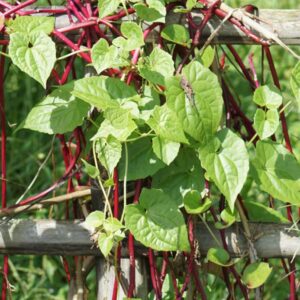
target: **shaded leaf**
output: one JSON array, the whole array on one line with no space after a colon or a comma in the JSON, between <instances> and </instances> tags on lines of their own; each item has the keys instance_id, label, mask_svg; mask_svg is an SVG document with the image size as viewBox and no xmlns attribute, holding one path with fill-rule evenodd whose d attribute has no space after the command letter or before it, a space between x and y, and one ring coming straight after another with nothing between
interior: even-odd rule
<instances>
[{"instance_id":1,"label":"shaded leaf","mask_svg":"<svg viewBox=\"0 0 300 300\"><path fill-rule=\"evenodd\" d=\"M127 180L135 180L145 178L154 175L157 171L165 166L165 165L154 153L152 149L152 144L150 138L144 138L128 143L128 160L129 162L128 167ZM118 167L120 180L124 179L125 165L125 156L123 151L122 157Z\"/></svg>"},{"instance_id":2,"label":"shaded leaf","mask_svg":"<svg viewBox=\"0 0 300 300\"><path fill-rule=\"evenodd\" d=\"M230 256L226 250L222 248L210 248L208 251L207 255L207 259L211 262L221 266L226 267L233 265L233 263L231 260Z\"/></svg>"},{"instance_id":3,"label":"shaded leaf","mask_svg":"<svg viewBox=\"0 0 300 300\"><path fill-rule=\"evenodd\" d=\"M205 198L204 202L202 202L202 198L201 193L195 190L191 190L193 191L189 191L184 197L183 201L185 209L189 214L198 214L202 213L206 211L211 207L212 203L212 202L209 198Z\"/></svg>"},{"instance_id":4,"label":"shaded leaf","mask_svg":"<svg viewBox=\"0 0 300 300\"><path fill-rule=\"evenodd\" d=\"M84 164L85 170L88 175L92 178L95 178L100 175L99 170L94 166L89 163L83 159L81 159Z\"/></svg>"}]
</instances>

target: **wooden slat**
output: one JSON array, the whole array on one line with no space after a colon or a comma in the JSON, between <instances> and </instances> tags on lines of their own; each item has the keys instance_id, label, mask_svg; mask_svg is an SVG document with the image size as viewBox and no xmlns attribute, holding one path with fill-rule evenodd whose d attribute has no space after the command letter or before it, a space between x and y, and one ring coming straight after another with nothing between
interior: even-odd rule
<instances>
[{"instance_id":1,"label":"wooden slat","mask_svg":"<svg viewBox=\"0 0 300 300\"><path fill-rule=\"evenodd\" d=\"M82 221L77 221L32 220L14 220L0 225L0 253L11 254L26 254L71 255L99 255L99 250L94 247L90 239L91 232ZM250 227L255 241L254 242L259 257L291 257L294 255L300 256L300 240L299 229L290 230L291 224L274 224L250 223ZM231 255L237 257L247 253L247 242L245 238L240 224L236 224L225 230L226 238ZM205 226L201 223L197 224L196 236L199 243L200 251L201 255L206 255L209 248L218 246ZM138 243L136 249L138 255L147 255L147 250ZM215 229L213 225L209 224L211 230L220 241L219 231ZM127 257L127 247L122 248L122 256Z\"/></svg>"},{"instance_id":2,"label":"wooden slat","mask_svg":"<svg viewBox=\"0 0 300 300\"><path fill-rule=\"evenodd\" d=\"M284 43L288 45L295 45L300 44L300 10L286 10L264 9L259 10L259 18L265 22L260 21L260 24L267 28L269 30L275 32ZM237 44L253 44L254 42L243 34L242 32L227 21L222 27L217 36L213 39L212 44L222 44L226 43ZM203 31L202 40L206 40L219 25L222 22L215 16L208 24ZM167 24L181 23L181 24L186 26L186 20L182 14L174 13L171 12L166 19ZM68 17L64 15L62 15L56 18L56 28L60 29L70 25ZM197 12L192 12L192 15L198 23L202 20L203 15ZM156 41L156 30L153 34L148 36L148 42Z\"/></svg>"}]
</instances>

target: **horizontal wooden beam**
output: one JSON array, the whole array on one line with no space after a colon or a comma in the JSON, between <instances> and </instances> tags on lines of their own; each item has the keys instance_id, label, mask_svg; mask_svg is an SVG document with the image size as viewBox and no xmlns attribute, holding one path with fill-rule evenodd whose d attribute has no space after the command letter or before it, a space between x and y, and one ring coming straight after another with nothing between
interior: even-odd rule
<instances>
[{"instance_id":1,"label":"horizontal wooden beam","mask_svg":"<svg viewBox=\"0 0 300 300\"><path fill-rule=\"evenodd\" d=\"M300 44L300 10L292 10L260 9L257 21L265 28L274 33L287 45L296 45ZM212 41L212 44L224 44L228 43L235 44L254 44L254 42L243 34L240 30L227 21L222 26L215 37ZM205 41L215 30L220 25L221 21L215 16L207 25L204 29L202 36L202 41ZM166 24L181 24L186 26L186 19L183 14L171 12L166 16ZM56 21L55 28L60 31L71 25L68 15L63 14L55 15ZM195 10L192 15L196 22L200 22L204 16ZM150 42L156 40L157 35L157 31L153 30L153 34L148 35L147 41ZM50 15L43 13L37 13L33 16ZM70 33L70 38L74 37L75 31ZM134 15L130 16L130 20L135 19ZM262 38L265 38L258 33L256 34ZM127 17L123 17L125 22ZM76 20L75 15L72 19ZM100 27L104 27L104 25L100 25ZM148 25L144 25L146 29Z\"/></svg>"},{"instance_id":2,"label":"horizontal wooden beam","mask_svg":"<svg viewBox=\"0 0 300 300\"><path fill-rule=\"evenodd\" d=\"M81 221L30 220L13 220L6 223L3 220L0 226L0 253L5 254L63 255L100 255L99 251L93 244L90 238L92 231ZM259 257L269 258L272 257L291 257L300 255L300 236L298 228L292 230L290 224L252 223L249 224L253 237L253 241ZM248 248L248 243L245 238L241 224L237 223L224 231L230 254L234 257L238 257L247 254ZM201 255L206 255L209 248L218 246L211 233L221 242L219 231L215 229L213 224L208 224L210 232L203 223L198 223L196 229L196 238L197 238ZM147 250L141 245L137 243L136 246L137 255L147 255ZM125 242L122 251L122 257L128 257L127 248Z\"/></svg>"}]
</instances>

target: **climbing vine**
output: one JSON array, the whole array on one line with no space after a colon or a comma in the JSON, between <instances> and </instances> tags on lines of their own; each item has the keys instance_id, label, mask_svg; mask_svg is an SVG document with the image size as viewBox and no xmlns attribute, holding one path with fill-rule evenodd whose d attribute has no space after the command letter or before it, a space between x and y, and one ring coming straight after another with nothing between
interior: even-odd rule
<instances>
[{"instance_id":1,"label":"climbing vine","mask_svg":"<svg viewBox=\"0 0 300 300\"><path fill-rule=\"evenodd\" d=\"M295 210L300 204L300 164L294 154L288 131L285 113L290 109L299 110L300 92L300 64L296 65L291 78L291 101L283 97L270 49L272 42L279 43L270 32L262 38L257 35L258 27L253 28L220 1L123 0L67 1L66 6L58 8L31 8L36 0L30 0L14 5L0 0L1 56L0 83L3 89L4 60L10 61L23 72L37 81L45 90L45 97L31 109L25 120L21 120L17 130L28 129L55 136L60 140L66 172L47 189L18 203L15 207L36 203L67 181L69 193L84 181L99 190L98 204L104 209L92 211L86 219L86 224L94 230L93 240L107 259L112 258L117 267L120 262L120 247L127 244L130 261L129 287L124 291L128 298L138 297L135 285L135 240L149 249L149 266L152 291L148 297L159 299L208 299L205 274L211 273L223 280L229 299L236 299L238 294L249 300L253 289L256 299L263 299L263 286L273 269L267 260L260 260L255 249L255 240L249 228L249 221L286 223L299 220ZM264 58L268 63L272 79L259 78L252 55L247 66L233 46L222 47L209 45L225 22L230 22L261 47ZM240 221L250 249L241 258L230 257L224 230ZM219 230L220 238L211 233L217 247L209 249L205 258L199 251L199 242L196 238L197 222L212 223ZM238 98L226 75L227 65L234 66L247 84L253 101L246 104ZM290 286L290 299L296 299L295 260L282 260ZM211 18L220 18L220 25L207 40L201 35ZM2 108L2 178L5 177L5 117ZM170 14L181 16L185 23L165 22ZM77 79L76 71L78 61L84 65L84 77ZM173 268L178 256L182 254L183 268L179 272ZM59 26L57 17L66 14L70 20L67 25ZM118 282L121 276L117 270L113 299L117 299ZM277 202L287 206L286 215L277 210ZM2 181L2 206L5 207L5 181ZM6 298L7 281L3 280L2 299ZM259 192L266 195L261 202L254 198ZM193 12L202 12L203 18L199 21ZM242 10L243 14L253 21L249 12ZM82 217L75 206L74 217ZM3 272L8 277L7 260ZM255 112L251 115L245 104Z\"/></svg>"}]
</instances>

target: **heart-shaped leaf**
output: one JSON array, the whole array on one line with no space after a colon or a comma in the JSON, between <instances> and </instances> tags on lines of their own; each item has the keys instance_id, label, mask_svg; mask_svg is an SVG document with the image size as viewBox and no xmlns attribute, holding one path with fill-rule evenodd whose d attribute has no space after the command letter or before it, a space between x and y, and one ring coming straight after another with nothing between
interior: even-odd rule
<instances>
[{"instance_id":1,"label":"heart-shaped leaf","mask_svg":"<svg viewBox=\"0 0 300 300\"><path fill-rule=\"evenodd\" d=\"M38 32L27 35L23 33L17 32L10 35L9 54L11 58L13 63L23 71L36 80L46 89L46 82L51 73L52 69L54 66L56 59L56 52L55 43L46 34L42 32Z\"/></svg>"},{"instance_id":2,"label":"heart-shaped leaf","mask_svg":"<svg viewBox=\"0 0 300 300\"><path fill-rule=\"evenodd\" d=\"M272 269L269 265L268 263L261 262L257 262L247 266L243 273L242 280L247 286L248 288L253 289L258 287L264 284L268 278L272 271Z\"/></svg>"},{"instance_id":3,"label":"heart-shaped leaf","mask_svg":"<svg viewBox=\"0 0 300 300\"><path fill-rule=\"evenodd\" d=\"M140 196L139 204L131 204L126 207L125 220L126 226L134 236L136 240L140 241L144 245L158 251L174 251L178 250L183 251L189 251L190 247L188 239L187 230L184 219L181 213L174 202L165 194L160 190L150 189L152 190L143 189L143 190Z\"/></svg>"},{"instance_id":4,"label":"heart-shaped leaf","mask_svg":"<svg viewBox=\"0 0 300 300\"><path fill-rule=\"evenodd\" d=\"M230 266L234 264L231 260L230 256L228 252L222 248L210 248L208 251L207 255L207 259L211 262L221 266L226 267Z\"/></svg>"},{"instance_id":5,"label":"heart-shaped leaf","mask_svg":"<svg viewBox=\"0 0 300 300\"><path fill-rule=\"evenodd\" d=\"M267 107L269 109L277 109L282 103L282 96L280 91L276 86L272 85L267 85L259 87L255 90L253 98L253 101L257 104L263 107Z\"/></svg>"}]
</instances>

